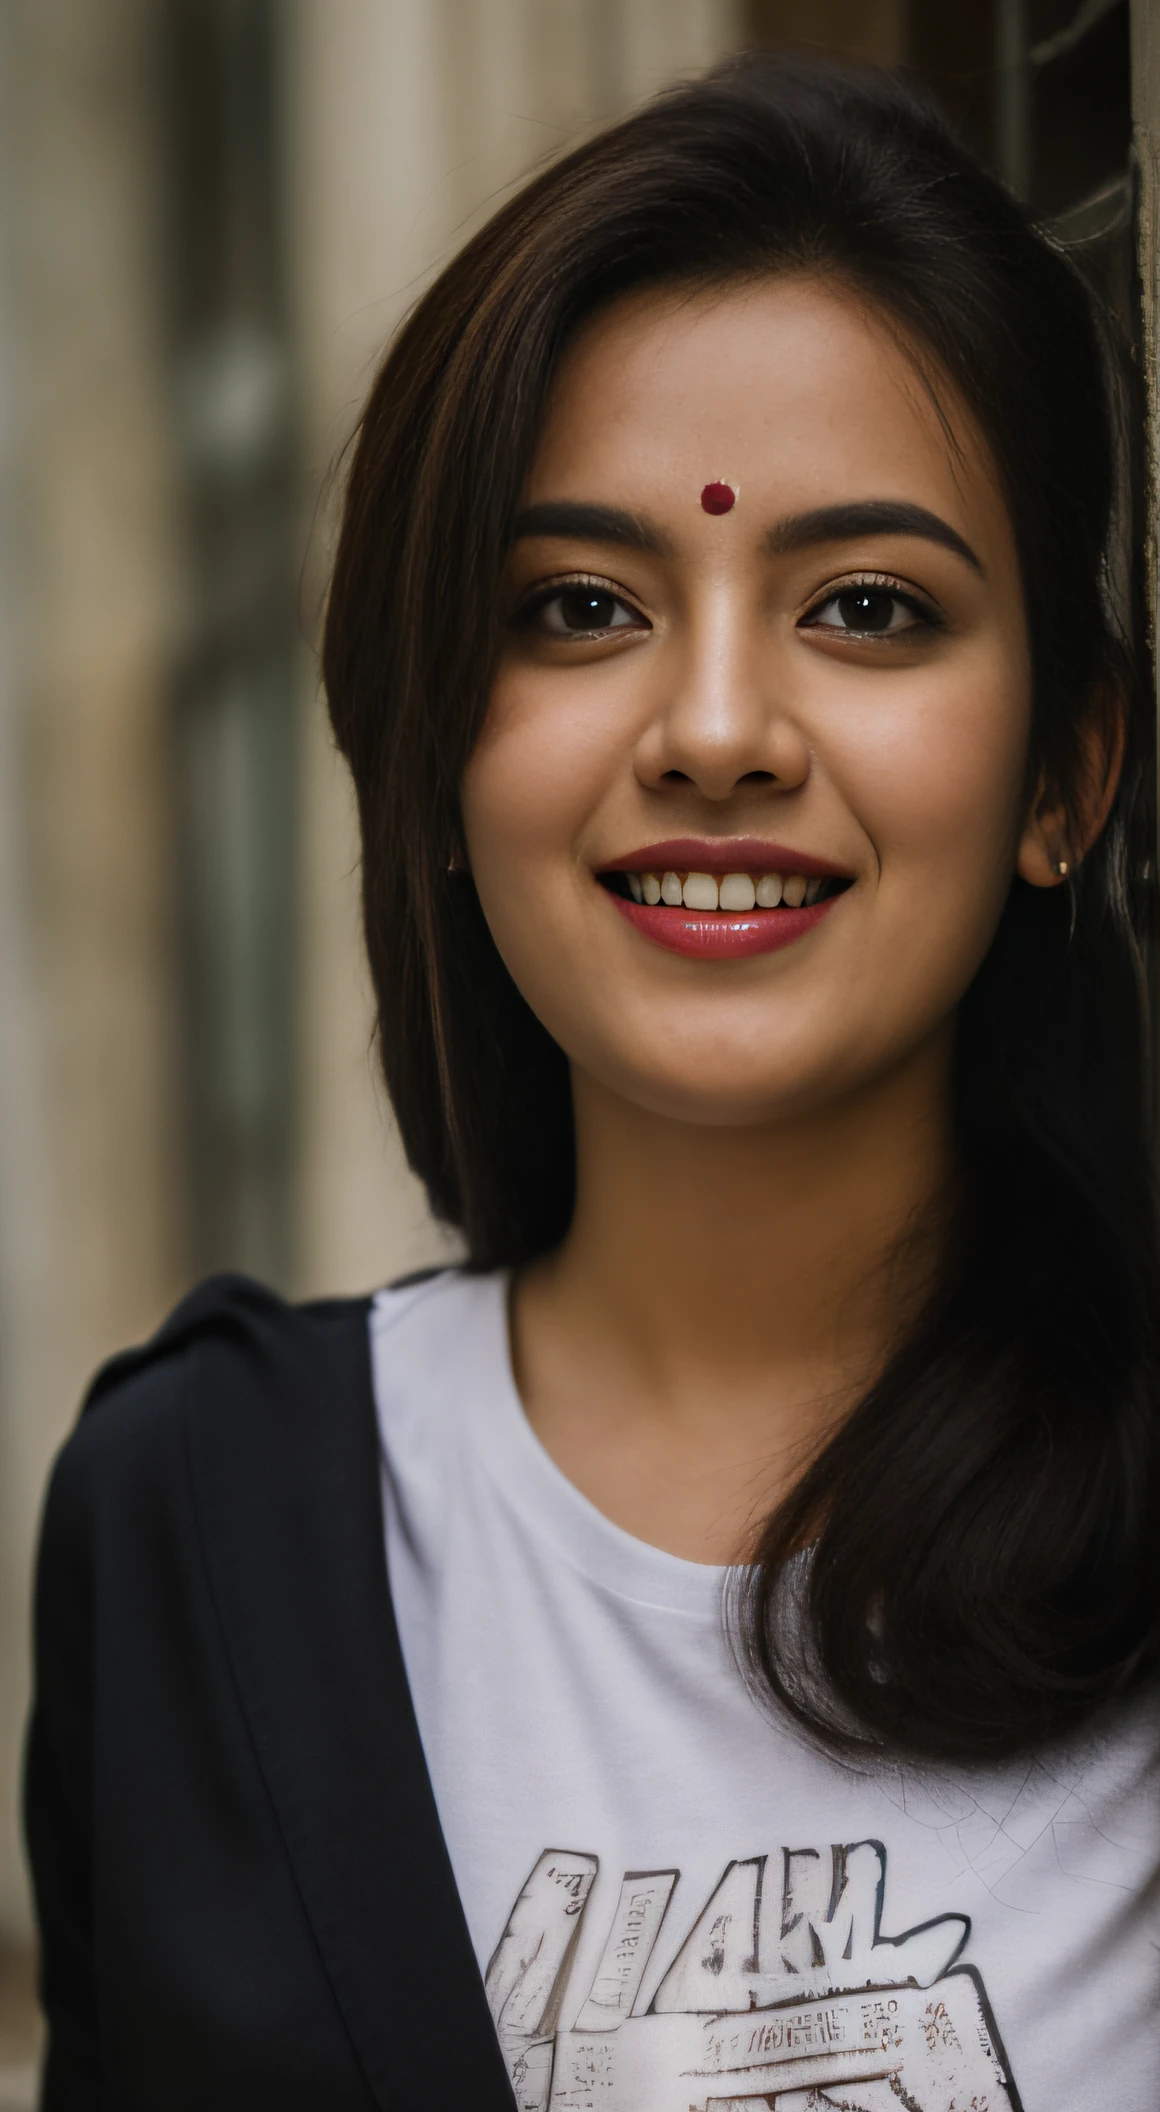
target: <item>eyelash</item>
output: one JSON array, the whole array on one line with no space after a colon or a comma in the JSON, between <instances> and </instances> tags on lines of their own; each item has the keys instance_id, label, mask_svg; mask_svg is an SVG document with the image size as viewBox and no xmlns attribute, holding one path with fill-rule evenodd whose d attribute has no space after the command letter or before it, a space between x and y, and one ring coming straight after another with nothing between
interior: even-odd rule
<instances>
[{"instance_id":1,"label":"eyelash","mask_svg":"<svg viewBox=\"0 0 1160 2112\"><path fill-rule=\"evenodd\" d=\"M913 628L942 629L945 622L933 605L892 575L863 573L828 583L798 620L798 627L832 631L850 638L866 639L877 635L872 631L817 623L820 613L846 593L855 593L860 589L884 595L908 610L916 620L915 626L904 626L901 635ZM590 590L609 599L630 617L631 622L584 630L564 631L555 634L581 641L610 636L613 631L648 625L648 619L621 593L617 592L608 581L596 575L576 574L548 583L533 591L515 612L514 621L520 627L531 627L536 617L553 603L571 591ZM877 634L898 638L899 631Z\"/></svg>"}]
</instances>

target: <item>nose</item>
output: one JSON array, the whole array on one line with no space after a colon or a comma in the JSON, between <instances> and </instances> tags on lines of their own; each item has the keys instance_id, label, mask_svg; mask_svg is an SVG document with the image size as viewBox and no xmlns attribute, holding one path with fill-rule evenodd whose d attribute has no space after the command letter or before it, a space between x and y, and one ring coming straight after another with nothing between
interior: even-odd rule
<instances>
[{"instance_id":1,"label":"nose","mask_svg":"<svg viewBox=\"0 0 1160 2112\"><path fill-rule=\"evenodd\" d=\"M658 709L637 744L635 760L638 779L651 790L684 784L694 787L706 800L722 804L746 786L788 791L800 788L810 772L810 746L793 712L784 660L759 624L749 626L735 609L723 608L688 628L664 671L664 693Z\"/></svg>"}]
</instances>

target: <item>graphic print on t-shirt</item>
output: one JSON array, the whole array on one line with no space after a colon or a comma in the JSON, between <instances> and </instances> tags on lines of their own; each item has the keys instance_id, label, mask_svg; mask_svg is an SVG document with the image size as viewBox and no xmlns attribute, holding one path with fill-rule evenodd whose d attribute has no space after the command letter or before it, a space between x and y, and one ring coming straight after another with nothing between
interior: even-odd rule
<instances>
[{"instance_id":1,"label":"graphic print on t-shirt","mask_svg":"<svg viewBox=\"0 0 1160 2112\"><path fill-rule=\"evenodd\" d=\"M486 1991L520 2112L834 2112L1018 2112L1019 2099L978 1972L958 1962L971 1930L967 1917L947 1914L893 1937L882 1935L887 1857L880 1842L862 1842L793 1850L732 1861L681 1941L644 2011L638 2001L680 1874L676 1869L626 1872L596 1973L570 2029L559 2028L570 1969L599 1865L592 1853L547 1850L539 1857L516 1901L487 1970Z\"/></svg>"}]
</instances>

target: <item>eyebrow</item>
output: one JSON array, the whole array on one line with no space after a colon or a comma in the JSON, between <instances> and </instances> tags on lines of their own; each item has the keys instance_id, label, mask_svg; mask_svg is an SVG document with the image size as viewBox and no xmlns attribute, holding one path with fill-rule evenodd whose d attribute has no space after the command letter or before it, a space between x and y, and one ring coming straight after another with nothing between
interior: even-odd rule
<instances>
[{"instance_id":1,"label":"eyebrow","mask_svg":"<svg viewBox=\"0 0 1160 2112\"><path fill-rule=\"evenodd\" d=\"M983 576L981 561L963 537L941 517L918 504L889 500L866 500L830 505L783 519L768 532L765 548L772 554L783 554L803 550L822 543L888 534L918 537L951 550Z\"/></svg>"},{"instance_id":2,"label":"eyebrow","mask_svg":"<svg viewBox=\"0 0 1160 2112\"><path fill-rule=\"evenodd\" d=\"M512 541L534 536L568 538L601 542L661 556L671 554L671 541L656 524L647 519L617 508L593 503L562 501L548 501L522 509L513 523Z\"/></svg>"},{"instance_id":3,"label":"eyebrow","mask_svg":"<svg viewBox=\"0 0 1160 2112\"><path fill-rule=\"evenodd\" d=\"M909 502L873 499L838 503L785 518L768 531L764 546L771 555L789 554L827 542L890 534L918 537L953 551L982 576L984 570L974 550L950 524L928 509ZM601 542L660 556L672 554L672 540L648 517L598 503L574 501L547 501L522 509L513 523L512 540L540 536Z\"/></svg>"}]
</instances>

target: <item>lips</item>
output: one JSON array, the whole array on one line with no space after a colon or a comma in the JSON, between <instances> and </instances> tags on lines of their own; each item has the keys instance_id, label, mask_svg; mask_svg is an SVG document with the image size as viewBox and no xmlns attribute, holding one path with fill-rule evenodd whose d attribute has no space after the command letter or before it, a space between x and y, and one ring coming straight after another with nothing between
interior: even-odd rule
<instances>
[{"instance_id":1,"label":"lips","mask_svg":"<svg viewBox=\"0 0 1160 2112\"><path fill-rule=\"evenodd\" d=\"M608 864L598 876L621 915L644 937L686 957L708 960L735 960L778 950L795 942L816 927L850 884L850 876L829 860L762 839L681 839L653 844Z\"/></svg>"}]
</instances>

